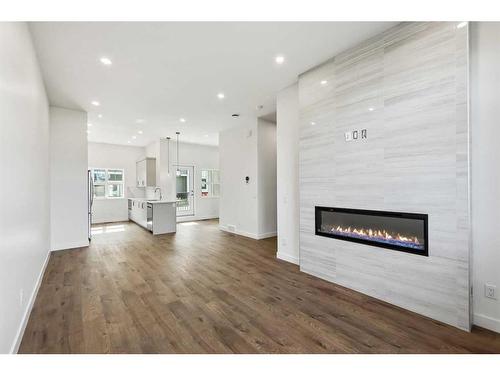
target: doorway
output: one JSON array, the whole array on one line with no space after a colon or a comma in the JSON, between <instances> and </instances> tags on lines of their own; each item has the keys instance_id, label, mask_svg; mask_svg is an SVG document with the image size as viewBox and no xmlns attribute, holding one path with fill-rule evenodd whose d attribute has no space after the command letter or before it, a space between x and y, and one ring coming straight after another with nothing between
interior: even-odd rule
<instances>
[{"instance_id":1,"label":"doorway","mask_svg":"<svg viewBox=\"0 0 500 375\"><path fill-rule=\"evenodd\" d=\"M177 212L177 216L195 216L194 199L194 166L179 166L176 176L176 190Z\"/></svg>"}]
</instances>

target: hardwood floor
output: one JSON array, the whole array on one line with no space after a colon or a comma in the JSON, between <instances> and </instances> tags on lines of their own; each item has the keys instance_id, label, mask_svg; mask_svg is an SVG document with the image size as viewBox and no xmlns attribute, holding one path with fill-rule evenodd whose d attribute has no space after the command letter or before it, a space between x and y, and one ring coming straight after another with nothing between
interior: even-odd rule
<instances>
[{"instance_id":1,"label":"hardwood floor","mask_svg":"<svg viewBox=\"0 0 500 375\"><path fill-rule=\"evenodd\" d=\"M176 235L154 236L134 224L122 223L94 226L94 236L90 247L52 253L48 266L20 347L19 353L500 353L500 335L475 327L472 333L464 332L364 295L300 272L297 266L275 259L276 239L254 240L219 231L217 220L179 224Z\"/></svg>"}]
</instances>

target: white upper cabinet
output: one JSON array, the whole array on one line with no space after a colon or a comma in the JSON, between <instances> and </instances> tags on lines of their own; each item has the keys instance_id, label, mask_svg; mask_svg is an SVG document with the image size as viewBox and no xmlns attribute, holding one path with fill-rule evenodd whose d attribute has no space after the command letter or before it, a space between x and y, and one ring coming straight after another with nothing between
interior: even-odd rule
<instances>
[{"instance_id":1,"label":"white upper cabinet","mask_svg":"<svg viewBox=\"0 0 500 375\"><path fill-rule=\"evenodd\" d=\"M152 187L156 186L156 158L145 158L136 162L136 187Z\"/></svg>"}]
</instances>

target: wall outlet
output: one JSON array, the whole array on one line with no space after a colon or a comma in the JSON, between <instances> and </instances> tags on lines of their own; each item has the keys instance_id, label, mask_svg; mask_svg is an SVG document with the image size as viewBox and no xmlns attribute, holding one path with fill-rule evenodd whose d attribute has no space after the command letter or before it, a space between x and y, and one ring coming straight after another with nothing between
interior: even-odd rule
<instances>
[{"instance_id":1,"label":"wall outlet","mask_svg":"<svg viewBox=\"0 0 500 375\"><path fill-rule=\"evenodd\" d=\"M24 302L24 289L20 289L19 296L19 303L20 307L22 307Z\"/></svg>"},{"instance_id":2,"label":"wall outlet","mask_svg":"<svg viewBox=\"0 0 500 375\"><path fill-rule=\"evenodd\" d=\"M485 296L486 298L495 299L496 301L497 297L496 290L496 286L491 284L485 284Z\"/></svg>"}]
</instances>

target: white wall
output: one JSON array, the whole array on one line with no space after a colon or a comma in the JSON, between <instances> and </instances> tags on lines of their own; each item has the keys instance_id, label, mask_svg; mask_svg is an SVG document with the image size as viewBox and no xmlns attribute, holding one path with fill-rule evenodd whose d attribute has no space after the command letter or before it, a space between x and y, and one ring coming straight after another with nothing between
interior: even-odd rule
<instances>
[{"instance_id":1,"label":"white wall","mask_svg":"<svg viewBox=\"0 0 500 375\"><path fill-rule=\"evenodd\" d=\"M220 215L220 228L253 238L257 238L258 234L257 176L257 123L255 119L251 120L239 119L247 123L239 127L226 130L219 133L220 176L221 180ZM250 177L249 184L245 183L245 175Z\"/></svg>"},{"instance_id":2,"label":"white wall","mask_svg":"<svg viewBox=\"0 0 500 375\"><path fill-rule=\"evenodd\" d=\"M277 100L277 212L278 246L277 257L291 262L297 264L299 263L299 164L298 156L299 154L299 119L298 96L298 85L296 83L278 93Z\"/></svg>"},{"instance_id":3,"label":"white wall","mask_svg":"<svg viewBox=\"0 0 500 375\"><path fill-rule=\"evenodd\" d=\"M88 168L116 168L124 170L125 190L125 199L94 199L93 212L93 223L113 222L124 221L128 221L128 213L127 198L132 197L144 197L145 193L144 188L136 188L136 161L145 155L145 151L144 147L127 146L88 142Z\"/></svg>"},{"instance_id":4,"label":"white wall","mask_svg":"<svg viewBox=\"0 0 500 375\"><path fill-rule=\"evenodd\" d=\"M497 294L500 293L500 237L499 233L500 213L500 150L498 143L500 136L500 107L499 103L500 71L500 45L497 40L500 33L500 23L472 23L470 36L471 50L471 136L472 140L471 151L472 192L473 270L473 283L474 295L473 316L474 324L500 332L500 296L495 300L485 298L484 285L490 283L497 286Z\"/></svg>"},{"instance_id":5,"label":"white wall","mask_svg":"<svg viewBox=\"0 0 500 375\"><path fill-rule=\"evenodd\" d=\"M180 142L179 151L179 164L185 166L194 166L195 175L194 178L194 198L195 216L190 216L178 217L177 222L196 220L210 219L219 217L219 198L207 198L201 197L201 169L219 169L219 151L217 147L200 145ZM152 143L146 147L146 156L157 158L157 179L162 190L163 199L175 200L175 167L177 156L175 139L171 139L169 147L167 140L163 139ZM170 176L168 173L168 160L170 160ZM168 158L167 149L170 149L170 158Z\"/></svg>"},{"instance_id":6,"label":"white wall","mask_svg":"<svg viewBox=\"0 0 500 375\"><path fill-rule=\"evenodd\" d=\"M51 250L69 249L88 245L88 201L87 168L87 116L86 112L72 110L51 106L49 114L50 122L50 179L51 229Z\"/></svg>"},{"instance_id":7,"label":"white wall","mask_svg":"<svg viewBox=\"0 0 500 375\"><path fill-rule=\"evenodd\" d=\"M276 235L276 125L260 119L252 118L240 118L242 124L238 127L219 132L220 175L221 179L220 219L220 229L256 239L260 239ZM247 175L250 179L248 184L244 181Z\"/></svg>"},{"instance_id":8,"label":"white wall","mask_svg":"<svg viewBox=\"0 0 500 375\"><path fill-rule=\"evenodd\" d=\"M49 131L48 102L31 39L26 23L0 23L0 124L1 128L0 147L0 172L2 177L1 192L3 199L0 221L0 353L16 352L18 347L44 267L48 258L50 241L49 168Z\"/></svg>"},{"instance_id":9,"label":"white wall","mask_svg":"<svg viewBox=\"0 0 500 375\"><path fill-rule=\"evenodd\" d=\"M277 203L276 164L276 124L262 119L258 119L257 127L257 134L258 140L257 145L258 167L258 221L259 225L258 232L260 238L276 236L277 228Z\"/></svg>"}]
</instances>

